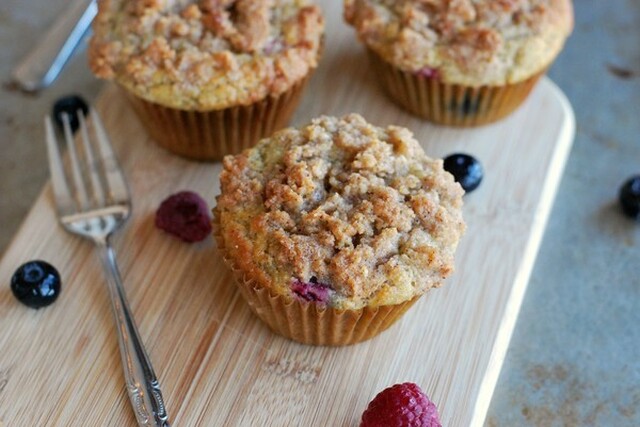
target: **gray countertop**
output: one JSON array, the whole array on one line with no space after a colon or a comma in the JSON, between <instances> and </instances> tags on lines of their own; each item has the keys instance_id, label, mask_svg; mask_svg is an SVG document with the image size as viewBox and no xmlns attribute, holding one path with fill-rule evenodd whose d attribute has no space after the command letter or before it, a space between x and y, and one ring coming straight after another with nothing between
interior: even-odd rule
<instances>
[{"instance_id":1,"label":"gray countertop","mask_svg":"<svg viewBox=\"0 0 640 427\"><path fill-rule=\"evenodd\" d=\"M576 2L576 27L573 35L549 74L567 95L575 110L577 121L577 134L555 202L525 298L487 418L487 426L640 426L640 223L627 219L621 214L617 201L618 188L629 177L640 172L640 3L636 0L581 0ZM37 95L25 95L14 89L9 81L10 70L35 42L65 4L65 0L3 0L0 4L0 77L2 84L0 99L0 219L0 253L5 249L48 177L44 147L42 118L57 97L77 92L92 101L103 85L91 76L86 67L86 57L82 51L71 62L55 85ZM0 278L6 284L10 278Z\"/></svg>"}]
</instances>

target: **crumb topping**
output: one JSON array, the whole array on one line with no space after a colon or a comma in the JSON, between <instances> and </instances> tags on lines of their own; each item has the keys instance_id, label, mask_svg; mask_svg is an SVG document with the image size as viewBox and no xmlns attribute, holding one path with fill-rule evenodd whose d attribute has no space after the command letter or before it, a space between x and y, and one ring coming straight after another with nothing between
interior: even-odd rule
<instances>
[{"instance_id":1,"label":"crumb topping","mask_svg":"<svg viewBox=\"0 0 640 427\"><path fill-rule=\"evenodd\" d=\"M356 28L359 38L370 48L389 62L406 71L421 73L425 70L439 70L439 76L451 83L470 84L502 84L523 80L547 67L562 47L573 26L573 12L570 0L345 0L345 19Z\"/></svg>"},{"instance_id":2,"label":"crumb topping","mask_svg":"<svg viewBox=\"0 0 640 427\"><path fill-rule=\"evenodd\" d=\"M461 212L463 190L442 167L442 161L428 158L409 130L393 126L382 128L369 124L359 115L353 114L342 118L320 117L301 129L284 129L238 156L226 156L221 177L221 190L216 209L226 250L233 261L254 280L280 294L291 296L303 284L307 289L318 283L327 291L329 305L339 308L355 308L393 304L408 300L441 283L453 270L454 251L464 228Z\"/></svg>"},{"instance_id":3,"label":"crumb topping","mask_svg":"<svg viewBox=\"0 0 640 427\"><path fill-rule=\"evenodd\" d=\"M113 79L138 95L153 102L182 109L217 109L237 105L247 105L271 95L278 96L304 77L317 65L324 23L320 8L305 0L98 0L99 11L93 23L94 34L90 42L89 60L92 71L101 78Z\"/></svg>"}]
</instances>

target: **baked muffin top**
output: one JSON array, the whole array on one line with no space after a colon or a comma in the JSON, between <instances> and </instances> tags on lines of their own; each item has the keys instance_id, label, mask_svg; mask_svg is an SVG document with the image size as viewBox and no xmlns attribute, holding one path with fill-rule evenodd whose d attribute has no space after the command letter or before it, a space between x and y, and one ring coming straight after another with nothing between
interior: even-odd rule
<instances>
[{"instance_id":1,"label":"baked muffin top","mask_svg":"<svg viewBox=\"0 0 640 427\"><path fill-rule=\"evenodd\" d=\"M354 26L360 39L371 49L388 62L405 71L419 73L429 77L439 78L448 83L474 86L489 85L501 85L523 81L547 68L562 48L573 27L573 12L571 0L345 0L345 19Z\"/></svg>"},{"instance_id":2,"label":"baked muffin top","mask_svg":"<svg viewBox=\"0 0 640 427\"><path fill-rule=\"evenodd\" d=\"M442 166L442 161L430 159L408 129L394 126L383 128L370 125L360 115L352 114L342 118L322 117L299 129L284 129L239 155L226 157L221 175L221 191L215 211L225 251L232 262L249 278L277 294L324 304L340 309L354 309L395 304L411 299L440 284L453 270L454 252L465 227L461 213L463 189Z\"/></svg>"},{"instance_id":3,"label":"baked muffin top","mask_svg":"<svg viewBox=\"0 0 640 427\"><path fill-rule=\"evenodd\" d=\"M94 34L89 46L89 60L92 71L101 78L113 79L140 97L170 107L191 110L210 110L250 104L271 95L279 95L306 76L311 69L317 66L324 24L320 9L306 0L98 0L99 11L93 25Z\"/></svg>"}]
</instances>

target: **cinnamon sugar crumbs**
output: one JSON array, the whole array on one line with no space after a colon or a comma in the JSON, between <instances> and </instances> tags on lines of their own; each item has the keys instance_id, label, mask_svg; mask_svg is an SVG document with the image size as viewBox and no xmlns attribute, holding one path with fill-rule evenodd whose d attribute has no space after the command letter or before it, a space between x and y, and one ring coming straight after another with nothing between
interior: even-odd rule
<instances>
[{"instance_id":1,"label":"cinnamon sugar crumbs","mask_svg":"<svg viewBox=\"0 0 640 427\"><path fill-rule=\"evenodd\" d=\"M330 305L339 308L357 308L401 303L440 285L452 271L455 248L465 228L461 213L463 190L442 167L442 161L429 158L408 129L391 126L386 128L374 127L356 113L342 118L322 117L299 129L285 129L240 155L225 157L217 208L220 229L228 254L247 276L283 295L291 296L291 284L317 281L330 287Z\"/></svg>"},{"instance_id":2,"label":"cinnamon sugar crumbs","mask_svg":"<svg viewBox=\"0 0 640 427\"><path fill-rule=\"evenodd\" d=\"M470 85L501 84L523 80L545 68L557 54L562 47L573 26L573 12L570 0L346 0L344 14L347 21L354 26L361 40L384 59L405 71L416 72L426 69L438 70L440 76L450 83L457 83Z\"/></svg>"},{"instance_id":3,"label":"cinnamon sugar crumbs","mask_svg":"<svg viewBox=\"0 0 640 427\"><path fill-rule=\"evenodd\" d=\"M172 107L186 109L217 109L237 105L247 105L271 95L277 96L298 82L317 66L324 23L320 9L307 0L167 0L98 0L99 11L93 25L94 33L90 43L89 60L92 71L101 78L112 79L145 99Z\"/></svg>"}]
</instances>

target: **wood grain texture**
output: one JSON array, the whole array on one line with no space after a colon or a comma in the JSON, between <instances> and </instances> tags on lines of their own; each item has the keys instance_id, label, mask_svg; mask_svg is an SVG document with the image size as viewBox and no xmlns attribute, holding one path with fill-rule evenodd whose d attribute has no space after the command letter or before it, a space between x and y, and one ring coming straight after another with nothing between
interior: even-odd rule
<instances>
[{"instance_id":1,"label":"wood grain texture","mask_svg":"<svg viewBox=\"0 0 640 427\"><path fill-rule=\"evenodd\" d=\"M400 381L417 381L436 403L445 426L482 425L488 407L573 136L573 115L564 97L550 81L543 79L524 106L504 121L487 127L461 130L432 126L403 112L385 98L368 69L366 54L341 20L339 2L324 1L329 26L324 57L305 94L293 123L302 124L317 115L359 112L374 124L399 124L411 128L431 156L438 157L459 151L471 153L483 162L487 175L479 189L465 197L464 215L469 228L459 247L456 272L444 287L426 294L400 321L374 340L344 348L313 347L297 344L272 334L249 310L231 282L231 276L215 250L213 239L190 246L153 228L154 210L168 194L184 189L196 190L212 203L218 191L219 164L193 163L169 154L154 145L114 87L107 87L97 105L131 184L135 202L133 216L114 241L128 296L142 336L161 382L173 426L355 426L370 399L383 388ZM125 392L116 334L99 261L90 243L67 233L56 223L51 190L47 184L0 263L0 426L132 426L136 423ZM33 258L45 259L58 267L64 280L62 295L53 306L37 311L24 307L12 297L8 283L16 266Z\"/></svg>"}]
</instances>

